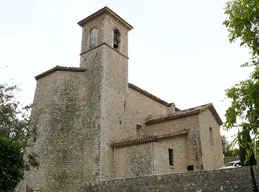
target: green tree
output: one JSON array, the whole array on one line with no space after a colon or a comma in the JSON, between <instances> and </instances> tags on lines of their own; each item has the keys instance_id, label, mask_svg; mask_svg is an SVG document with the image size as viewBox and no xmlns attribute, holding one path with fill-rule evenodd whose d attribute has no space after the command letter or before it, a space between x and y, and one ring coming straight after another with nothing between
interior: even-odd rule
<instances>
[{"instance_id":1,"label":"green tree","mask_svg":"<svg viewBox=\"0 0 259 192\"><path fill-rule=\"evenodd\" d=\"M20 180L23 176L24 170L24 163L21 143L7 138L0 136L0 191L3 192L13 191Z\"/></svg>"},{"instance_id":2,"label":"green tree","mask_svg":"<svg viewBox=\"0 0 259 192\"><path fill-rule=\"evenodd\" d=\"M231 143L227 140L226 136L222 135L221 137L222 143L223 153L225 157L238 156L239 154L239 149L236 148L232 149L231 147Z\"/></svg>"},{"instance_id":3,"label":"green tree","mask_svg":"<svg viewBox=\"0 0 259 192\"><path fill-rule=\"evenodd\" d=\"M229 32L229 38L230 42L235 42L235 40L239 40L241 41L240 46L245 46L249 48L251 52L250 52L252 57L251 58L250 64L253 65L257 65L259 60L259 35L259 1L255 0L230 0L226 3L225 12L227 16L226 20L223 23L227 28Z\"/></svg>"},{"instance_id":4,"label":"green tree","mask_svg":"<svg viewBox=\"0 0 259 192\"><path fill-rule=\"evenodd\" d=\"M23 176L24 168L24 161L23 156L29 135L29 128L28 130L29 122L29 107L22 108L20 104L15 97L15 92L19 91L18 87L14 85L10 86L6 84L0 84L0 191L13 191L14 188L18 183Z\"/></svg>"},{"instance_id":5,"label":"green tree","mask_svg":"<svg viewBox=\"0 0 259 192\"><path fill-rule=\"evenodd\" d=\"M259 119L259 71L259 1L251 0L231 0L227 2L225 9L226 19L223 23L229 31L229 38L230 42L241 41L240 46L245 46L250 50L251 60L241 66L249 66L253 68L253 72L251 74L246 80L242 81L230 88L226 90L226 96L231 100L231 104L226 113L226 121L224 125L228 129L235 127L243 128L238 133L233 143L234 145L237 141L240 146L246 148L247 160L257 151L259 143L258 141L259 133L258 135ZM251 140L242 139L246 134L253 135Z\"/></svg>"},{"instance_id":6,"label":"green tree","mask_svg":"<svg viewBox=\"0 0 259 192\"><path fill-rule=\"evenodd\" d=\"M9 138L16 141L21 142L22 146L22 147L26 147L27 141L29 137L29 128L28 130L29 124L29 111L30 107L28 106L22 107L20 103L16 98L14 93L20 91L18 87L15 85L0 84L0 135L6 138Z\"/></svg>"}]
</instances>

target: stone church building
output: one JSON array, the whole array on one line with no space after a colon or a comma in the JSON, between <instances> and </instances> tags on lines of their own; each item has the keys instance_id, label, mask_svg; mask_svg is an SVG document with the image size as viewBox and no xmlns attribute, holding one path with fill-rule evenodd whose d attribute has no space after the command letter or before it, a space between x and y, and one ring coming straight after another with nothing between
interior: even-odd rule
<instances>
[{"instance_id":1,"label":"stone church building","mask_svg":"<svg viewBox=\"0 0 259 192\"><path fill-rule=\"evenodd\" d=\"M138 87L128 82L128 32L134 28L109 8L105 7L77 23L82 27L82 40L79 67L65 67L57 66L36 76L37 83L31 116L32 120L30 144L26 153L30 160L36 160L36 166L31 166L30 170L25 172L25 177L18 187L18 191L70 192L77 191L83 183L90 181L100 181L126 177L132 177L144 175L214 169L218 168L223 165L223 157L220 133L220 126L222 122L212 103L186 109L180 109L173 103L169 103Z\"/></svg>"}]
</instances>

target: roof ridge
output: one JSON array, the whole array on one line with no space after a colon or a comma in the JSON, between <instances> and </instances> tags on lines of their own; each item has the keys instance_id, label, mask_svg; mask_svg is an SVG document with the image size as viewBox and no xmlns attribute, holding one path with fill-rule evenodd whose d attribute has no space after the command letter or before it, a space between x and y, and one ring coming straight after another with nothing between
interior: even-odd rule
<instances>
[{"instance_id":1,"label":"roof ridge","mask_svg":"<svg viewBox=\"0 0 259 192\"><path fill-rule=\"evenodd\" d=\"M128 87L146 96L147 97L148 97L161 104L167 106L165 107L169 107L173 104L171 103L169 103L156 96L145 90L139 87L132 83L129 83L128 81ZM180 111L180 109L176 107L176 110L179 111Z\"/></svg>"},{"instance_id":2,"label":"roof ridge","mask_svg":"<svg viewBox=\"0 0 259 192\"><path fill-rule=\"evenodd\" d=\"M82 27L84 24L89 22L96 18L98 16L106 12L107 13L113 16L114 17L125 26L129 29L128 30L134 29L133 28L133 26L132 26L116 13L108 7L106 6L93 13L87 17L82 20L78 22L78 25Z\"/></svg>"},{"instance_id":3,"label":"roof ridge","mask_svg":"<svg viewBox=\"0 0 259 192\"><path fill-rule=\"evenodd\" d=\"M158 123L166 121L168 121L176 119L190 116L198 114L201 112L207 110L205 109L210 109L210 110L213 115L215 119L218 123L220 125L224 124L223 123L220 117L217 112L212 103L207 103L209 104L206 104L190 108L185 109L180 111L176 111L175 113L166 114L162 115L159 115L148 119L147 118L145 123L147 126L149 125Z\"/></svg>"},{"instance_id":4,"label":"roof ridge","mask_svg":"<svg viewBox=\"0 0 259 192\"><path fill-rule=\"evenodd\" d=\"M113 142L111 145L111 147L123 147L135 145L151 142L155 142L159 139L165 139L171 137L182 135L188 134L189 131L185 129L184 130L178 131L171 133L157 135L153 135L145 136L140 138L136 138L121 140L117 142Z\"/></svg>"},{"instance_id":5,"label":"roof ridge","mask_svg":"<svg viewBox=\"0 0 259 192\"><path fill-rule=\"evenodd\" d=\"M38 80L43 77L50 75L50 74L55 72L58 71L64 71L79 72L84 72L88 69L84 68L78 67L69 67L56 65L56 66L36 76L35 77L36 80Z\"/></svg>"}]
</instances>

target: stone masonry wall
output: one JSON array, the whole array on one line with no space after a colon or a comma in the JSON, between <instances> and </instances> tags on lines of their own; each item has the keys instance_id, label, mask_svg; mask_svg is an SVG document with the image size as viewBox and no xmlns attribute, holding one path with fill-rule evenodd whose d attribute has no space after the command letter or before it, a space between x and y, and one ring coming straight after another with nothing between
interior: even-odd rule
<instances>
[{"instance_id":1,"label":"stone masonry wall","mask_svg":"<svg viewBox=\"0 0 259 192\"><path fill-rule=\"evenodd\" d=\"M206 110L199 114L200 132L202 151L203 168L206 170L209 169L216 169L224 165L224 159L222 149L222 145L220 132L220 128L217 122L210 111L211 110ZM210 129L211 126L211 131Z\"/></svg>"},{"instance_id":2,"label":"stone masonry wall","mask_svg":"<svg viewBox=\"0 0 259 192\"><path fill-rule=\"evenodd\" d=\"M130 131L129 135L132 137L141 136L144 134L143 129L144 123L146 118L150 116L155 116L165 114L167 114L167 107L138 92L130 88L128 88L128 90L126 102L126 108L124 122L125 120L125 128ZM136 125L140 125L143 127L141 128L137 128Z\"/></svg>"},{"instance_id":3,"label":"stone masonry wall","mask_svg":"<svg viewBox=\"0 0 259 192\"><path fill-rule=\"evenodd\" d=\"M35 154L40 166L33 168L25 173L24 186L27 185L30 189L38 188L44 191L73 191L80 186L83 181L88 180L95 180L96 173L94 169L95 153L98 149L95 145L95 141L98 141L98 131L91 120L87 110L92 106L89 104L89 99L93 93L86 92L86 83L87 75L83 72L67 72L59 71L42 78L38 80L33 106L32 115L32 125L31 129L34 129L31 140L31 146L26 150L27 154ZM95 115L95 109L91 109L92 115ZM24 192L24 188L18 191Z\"/></svg>"},{"instance_id":4,"label":"stone masonry wall","mask_svg":"<svg viewBox=\"0 0 259 192\"><path fill-rule=\"evenodd\" d=\"M234 192L253 192L252 178L250 172L250 167L243 167L241 168L222 170L198 171L192 172L180 173L166 174L160 175L144 176L132 178L127 178L107 181L99 182L90 182L85 184L79 191L82 192L122 192L120 191L127 192L169 192L216 192L220 191L227 192L233 191ZM257 176L257 182L259 179Z\"/></svg>"},{"instance_id":5,"label":"stone masonry wall","mask_svg":"<svg viewBox=\"0 0 259 192\"><path fill-rule=\"evenodd\" d=\"M114 149L115 159L115 166L116 178L127 177L139 176L144 175L148 175L152 174L152 149L151 143L145 143L147 144L142 144L133 146L129 146L121 148L116 148Z\"/></svg>"},{"instance_id":6,"label":"stone masonry wall","mask_svg":"<svg viewBox=\"0 0 259 192\"><path fill-rule=\"evenodd\" d=\"M195 114L194 116L187 117L159 123L149 125L145 127L145 131L148 136L152 135L161 134L168 134L182 131L186 130L189 131L189 132L186 138L186 163L185 161L186 166L189 165L193 165L195 170L199 170L201 167L200 168L201 160L201 152L199 134L199 123L198 118Z\"/></svg>"},{"instance_id":7,"label":"stone masonry wall","mask_svg":"<svg viewBox=\"0 0 259 192\"><path fill-rule=\"evenodd\" d=\"M153 142L154 148L154 166L153 164L154 170L154 174L166 173L175 172L183 172L187 170L187 154L186 145L187 143L186 136L177 136L175 137L169 138L161 140L156 141L158 142ZM173 166L169 166L169 157L168 150L169 148L173 149Z\"/></svg>"}]
</instances>

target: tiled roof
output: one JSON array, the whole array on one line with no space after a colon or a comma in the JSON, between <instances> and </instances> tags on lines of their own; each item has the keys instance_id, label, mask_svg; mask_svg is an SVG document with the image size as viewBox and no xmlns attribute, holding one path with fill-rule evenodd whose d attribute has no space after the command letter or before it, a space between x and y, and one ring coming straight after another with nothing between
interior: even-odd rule
<instances>
[{"instance_id":1,"label":"tiled roof","mask_svg":"<svg viewBox=\"0 0 259 192\"><path fill-rule=\"evenodd\" d=\"M71 67L57 66L40 74L36 76L35 77L36 80L40 80L39 79L48 75L57 71L64 71L79 72L85 72L86 70L86 68Z\"/></svg>"},{"instance_id":2,"label":"tiled roof","mask_svg":"<svg viewBox=\"0 0 259 192\"><path fill-rule=\"evenodd\" d=\"M143 144L143 143L156 142L157 140L170 138L171 137L187 135L188 133L188 131L186 130L182 130L184 131L178 132L167 134L156 135L143 137L144 138L139 138L124 140L117 142L112 143L111 146L112 147L118 148L123 147L135 145Z\"/></svg>"},{"instance_id":3,"label":"tiled roof","mask_svg":"<svg viewBox=\"0 0 259 192\"><path fill-rule=\"evenodd\" d=\"M161 99L150 93L146 91L131 83L128 83L128 87L146 96L147 97L148 97L161 104L167 106L165 107L169 107L173 104L171 103L169 103ZM176 111L180 111L180 109L178 108L176 108Z\"/></svg>"},{"instance_id":4,"label":"tiled roof","mask_svg":"<svg viewBox=\"0 0 259 192\"><path fill-rule=\"evenodd\" d=\"M172 120L177 119L194 115L198 114L203 111L207 109L209 109L213 115L215 119L219 125L222 125L223 123L220 117L216 111L216 110L213 105L213 104L209 103L211 104L207 104L199 106L192 108L187 109L179 111L177 111L174 113L167 115L162 115L149 119L144 123L147 125L149 125L163 122Z\"/></svg>"},{"instance_id":5,"label":"tiled roof","mask_svg":"<svg viewBox=\"0 0 259 192\"><path fill-rule=\"evenodd\" d=\"M113 11L106 6L106 7L103 8L92 14L86 18L77 23L82 27L85 23L87 23L91 21L100 15L104 13L107 13L113 16L123 24L130 30L134 28L133 27L118 15Z\"/></svg>"}]
</instances>

